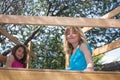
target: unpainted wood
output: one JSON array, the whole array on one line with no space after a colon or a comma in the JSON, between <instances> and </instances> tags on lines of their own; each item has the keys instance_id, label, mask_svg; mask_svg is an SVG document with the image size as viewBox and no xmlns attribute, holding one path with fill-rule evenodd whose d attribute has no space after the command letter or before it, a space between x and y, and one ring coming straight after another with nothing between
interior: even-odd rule
<instances>
[{"instance_id":1,"label":"unpainted wood","mask_svg":"<svg viewBox=\"0 0 120 80\"><path fill-rule=\"evenodd\" d=\"M98 54L104 53L109 51L120 47L120 40L118 40L113 42L112 42L101 47L97 48L94 50L93 51L93 56L100 55Z\"/></svg>"},{"instance_id":2,"label":"unpainted wood","mask_svg":"<svg viewBox=\"0 0 120 80\"><path fill-rule=\"evenodd\" d=\"M31 57L30 55L32 51L32 42L30 41L28 45L28 49L29 51L27 55L27 68L26 66L27 70L30 66L31 59L30 61Z\"/></svg>"},{"instance_id":3,"label":"unpainted wood","mask_svg":"<svg viewBox=\"0 0 120 80\"><path fill-rule=\"evenodd\" d=\"M93 72L84 72L74 71L58 70L46 70L42 69L38 70L34 70L26 69L28 70L24 69L0 69L0 80L107 80L105 79L112 80L119 80L120 76L120 73L118 72L95 72L97 71Z\"/></svg>"},{"instance_id":4,"label":"unpainted wood","mask_svg":"<svg viewBox=\"0 0 120 80\"><path fill-rule=\"evenodd\" d=\"M3 24L20 24L27 25L25 24L30 25L41 25L56 26L78 26L82 27L80 26L95 27L106 28L111 27L116 28L120 28L120 20L114 19L101 19L95 18L97 19L93 18L95 19L91 18L83 18L67 17L61 17L45 16L30 16L14 15L0 15L0 23Z\"/></svg>"},{"instance_id":5,"label":"unpainted wood","mask_svg":"<svg viewBox=\"0 0 120 80\"><path fill-rule=\"evenodd\" d=\"M16 44L21 44L16 38L11 35L5 30L1 28L0 29L0 33L5 36L10 40Z\"/></svg>"},{"instance_id":6,"label":"unpainted wood","mask_svg":"<svg viewBox=\"0 0 120 80\"><path fill-rule=\"evenodd\" d=\"M115 16L119 14L120 14L120 6L118 6L118 7L104 15L104 16L100 17L100 18L107 19L113 18ZM82 28L82 30L84 33L92 29L94 27L86 27Z\"/></svg>"}]
</instances>

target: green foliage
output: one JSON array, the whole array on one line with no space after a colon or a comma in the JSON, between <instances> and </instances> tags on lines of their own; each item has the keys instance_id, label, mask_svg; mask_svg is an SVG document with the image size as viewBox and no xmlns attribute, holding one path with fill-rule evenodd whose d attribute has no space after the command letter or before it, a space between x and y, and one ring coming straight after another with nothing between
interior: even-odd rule
<instances>
[{"instance_id":1,"label":"green foliage","mask_svg":"<svg viewBox=\"0 0 120 80\"><path fill-rule=\"evenodd\" d=\"M32 68L36 68L37 66L37 68L52 69L64 69L65 61L63 51L62 45L62 41L61 36L63 32L62 31L62 27L44 27L40 29L40 32L44 32L39 34L34 38L35 40L35 41L33 41L34 46L33 47L34 50L32 51L36 52L37 56L38 56L37 60L35 59L33 57L33 63L30 65L39 64L35 66L30 67ZM38 37L39 35L39 39ZM36 60L36 62L34 61ZM37 42L36 40L37 39Z\"/></svg>"},{"instance_id":2,"label":"green foliage","mask_svg":"<svg viewBox=\"0 0 120 80\"><path fill-rule=\"evenodd\" d=\"M104 55L105 54L102 54L98 55L93 57L93 58L95 69L96 70L101 70L101 66L102 66L100 62L99 61Z\"/></svg>"}]
</instances>

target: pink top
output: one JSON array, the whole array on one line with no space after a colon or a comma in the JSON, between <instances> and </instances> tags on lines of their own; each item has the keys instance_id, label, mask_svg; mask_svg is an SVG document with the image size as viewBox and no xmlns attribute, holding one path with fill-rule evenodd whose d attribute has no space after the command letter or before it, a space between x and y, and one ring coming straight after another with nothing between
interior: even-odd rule
<instances>
[{"instance_id":1,"label":"pink top","mask_svg":"<svg viewBox=\"0 0 120 80\"><path fill-rule=\"evenodd\" d=\"M13 64L12 62L12 67L15 68L24 68L24 65L16 60L14 60Z\"/></svg>"}]
</instances>

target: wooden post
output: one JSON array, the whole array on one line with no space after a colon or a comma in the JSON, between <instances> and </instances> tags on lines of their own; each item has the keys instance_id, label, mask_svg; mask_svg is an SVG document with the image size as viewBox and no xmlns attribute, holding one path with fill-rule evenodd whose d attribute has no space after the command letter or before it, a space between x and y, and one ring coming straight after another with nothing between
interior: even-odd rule
<instances>
[{"instance_id":1,"label":"wooden post","mask_svg":"<svg viewBox=\"0 0 120 80\"><path fill-rule=\"evenodd\" d=\"M31 57L30 55L32 51L32 42L31 41L27 44L29 44L28 49L29 50L27 54L27 64L26 68L28 69L30 65L30 61Z\"/></svg>"}]
</instances>

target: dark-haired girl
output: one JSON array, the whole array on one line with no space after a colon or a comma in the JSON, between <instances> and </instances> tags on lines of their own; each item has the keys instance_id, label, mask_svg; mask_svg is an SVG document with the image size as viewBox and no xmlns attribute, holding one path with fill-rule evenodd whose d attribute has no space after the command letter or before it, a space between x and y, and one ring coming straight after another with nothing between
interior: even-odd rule
<instances>
[{"instance_id":1,"label":"dark-haired girl","mask_svg":"<svg viewBox=\"0 0 120 80\"><path fill-rule=\"evenodd\" d=\"M25 65L27 55L26 48L24 45L20 44L18 45L17 45L12 49L12 53L7 59L6 64L6 68L25 68L26 67L26 63Z\"/></svg>"}]
</instances>

